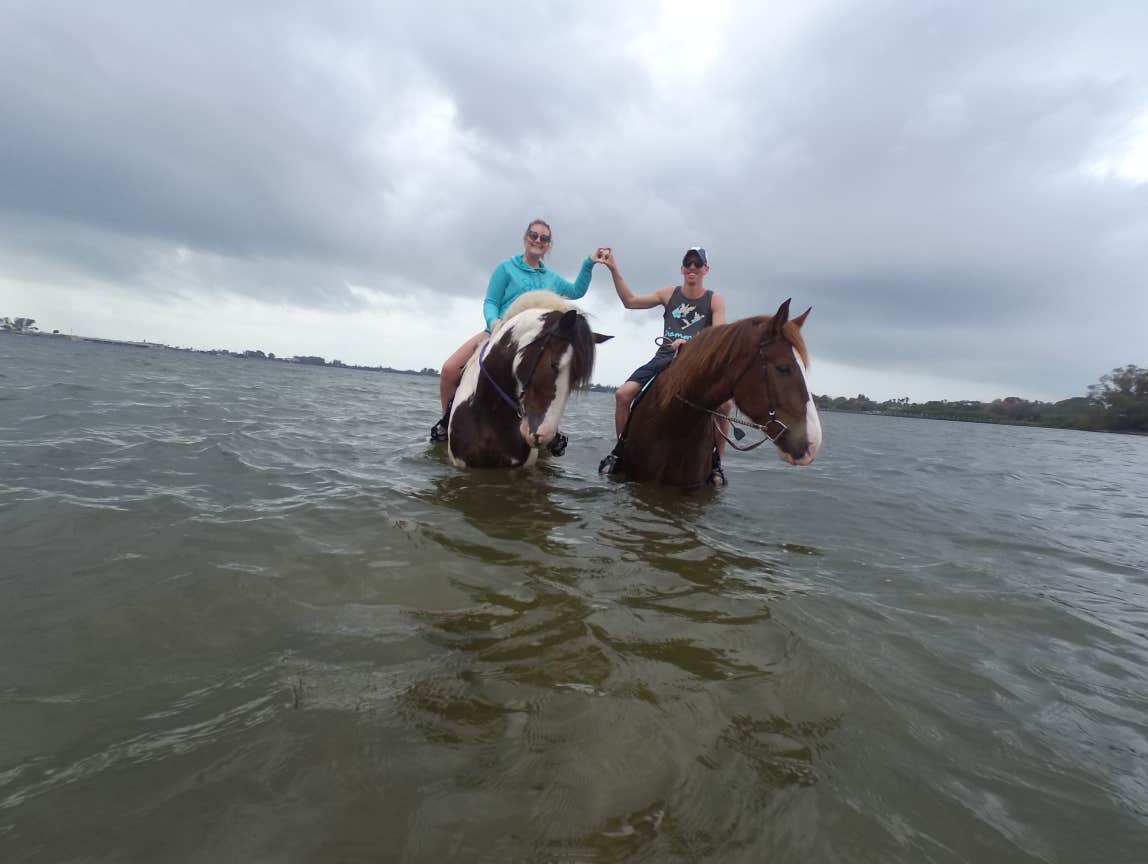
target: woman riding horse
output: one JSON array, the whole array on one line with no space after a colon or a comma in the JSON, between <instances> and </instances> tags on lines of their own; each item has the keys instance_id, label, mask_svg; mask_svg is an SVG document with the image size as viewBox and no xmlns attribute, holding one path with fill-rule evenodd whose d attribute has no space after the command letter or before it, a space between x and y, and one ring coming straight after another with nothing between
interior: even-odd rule
<instances>
[{"instance_id":1,"label":"woman riding horse","mask_svg":"<svg viewBox=\"0 0 1148 864\"><path fill-rule=\"evenodd\" d=\"M590 383L596 343L611 338L592 333L585 316L565 300L547 291L525 293L508 308L505 320L497 323L491 337L465 367L448 423L448 452L452 462L461 467L518 467L533 464L541 448L548 448L559 433L558 427L570 393Z\"/></svg>"},{"instance_id":2,"label":"woman riding horse","mask_svg":"<svg viewBox=\"0 0 1148 864\"><path fill-rule=\"evenodd\" d=\"M584 260L575 282L571 283L547 268L543 259L551 248L552 232L548 223L539 218L529 223L523 237L524 252L500 262L495 268L489 282L483 306L486 328L469 338L451 354L442 367L440 375L440 397L442 416L431 429L430 442L445 441L452 401L459 384L463 368L478 347L489 335L495 321L502 318L515 300L527 291L546 290L570 299L578 299L585 295L591 282L593 266L601 261L598 249ZM565 450L565 437L560 434L555 439L556 456Z\"/></svg>"}]
</instances>

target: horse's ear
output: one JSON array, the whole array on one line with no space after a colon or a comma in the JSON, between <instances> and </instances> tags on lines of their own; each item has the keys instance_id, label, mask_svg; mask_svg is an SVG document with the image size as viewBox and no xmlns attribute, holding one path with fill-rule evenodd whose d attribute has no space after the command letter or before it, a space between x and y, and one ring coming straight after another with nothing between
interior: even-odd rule
<instances>
[{"instance_id":1,"label":"horse's ear","mask_svg":"<svg viewBox=\"0 0 1148 864\"><path fill-rule=\"evenodd\" d=\"M594 332L593 334L594 342L598 344L610 340L614 336L610 335L601 334Z\"/></svg>"},{"instance_id":2,"label":"horse's ear","mask_svg":"<svg viewBox=\"0 0 1148 864\"><path fill-rule=\"evenodd\" d=\"M774 326L779 327L787 322L789 317L789 309L791 301L791 298L787 298L779 307L773 318L773 322Z\"/></svg>"},{"instance_id":3,"label":"horse's ear","mask_svg":"<svg viewBox=\"0 0 1148 864\"><path fill-rule=\"evenodd\" d=\"M800 328L804 323L811 311L811 307L809 307L795 319L793 319L793 323Z\"/></svg>"},{"instance_id":4,"label":"horse's ear","mask_svg":"<svg viewBox=\"0 0 1148 864\"><path fill-rule=\"evenodd\" d=\"M578 314L577 310L571 309L563 313L556 329L563 334L567 334L572 331L578 319Z\"/></svg>"},{"instance_id":5,"label":"horse's ear","mask_svg":"<svg viewBox=\"0 0 1148 864\"><path fill-rule=\"evenodd\" d=\"M769 319L766 333L772 338L779 336L785 323L787 323L791 298L785 300L778 308L777 312Z\"/></svg>"}]
</instances>

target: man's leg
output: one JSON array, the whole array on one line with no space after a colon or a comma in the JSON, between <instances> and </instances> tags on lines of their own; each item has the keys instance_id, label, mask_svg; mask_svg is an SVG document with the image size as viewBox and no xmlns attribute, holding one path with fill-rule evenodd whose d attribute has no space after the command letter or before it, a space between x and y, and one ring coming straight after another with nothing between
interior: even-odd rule
<instances>
[{"instance_id":1,"label":"man's leg","mask_svg":"<svg viewBox=\"0 0 1148 864\"><path fill-rule=\"evenodd\" d=\"M630 411L630 405L640 392L642 385L635 381L628 379L615 393L615 422L617 439L613 449L601 462L598 469L600 474L611 474L620 471L623 453L623 446L622 435L626 427Z\"/></svg>"},{"instance_id":2,"label":"man's leg","mask_svg":"<svg viewBox=\"0 0 1148 864\"><path fill-rule=\"evenodd\" d=\"M728 417L732 409L732 401L728 401L717 409L722 416L717 422L721 435L715 430L715 443L712 459L711 471L706 480L708 485L719 486L726 486L727 482L721 462L727 442L726 438L729 434L730 424Z\"/></svg>"},{"instance_id":3,"label":"man's leg","mask_svg":"<svg viewBox=\"0 0 1148 864\"><path fill-rule=\"evenodd\" d=\"M623 433L629 416L630 406L641 390L641 385L636 381L628 380L615 392L615 418L616 436L620 438Z\"/></svg>"},{"instance_id":4,"label":"man's leg","mask_svg":"<svg viewBox=\"0 0 1148 864\"><path fill-rule=\"evenodd\" d=\"M717 421L721 434L717 435L715 442L719 456L724 455L724 451L727 443L726 436L730 435L730 422L728 418L732 410L733 404L731 400L723 404L718 410L723 417Z\"/></svg>"}]
</instances>

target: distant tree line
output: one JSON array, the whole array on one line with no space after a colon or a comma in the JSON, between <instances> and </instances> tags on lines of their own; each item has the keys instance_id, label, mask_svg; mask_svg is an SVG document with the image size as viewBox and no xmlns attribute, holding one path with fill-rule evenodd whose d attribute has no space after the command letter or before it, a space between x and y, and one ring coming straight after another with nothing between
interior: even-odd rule
<instances>
[{"instance_id":1,"label":"distant tree line","mask_svg":"<svg viewBox=\"0 0 1148 864\"><path fill-rule=\"evenodd\" d=\"M39 331L35 324L35 319L20 317L13 319L6 317L0 317L0 331L23 333L34 333Z\"/></svg>"},{"instance_id":2,"label":"distant tree line","mask_svg":"<svg viewBox=\"0 0 1148 864\"><path fill-rule=\"evenodd\" d=\"M813 396L818 409L861 412L924 418L1027 425L1102 431L1148 433L1148 369L1129 365L1114 369L1088 388L1088 395L1075 397L1052 403L1007 397L989 402L935 400L923 403L912 403L905 397L878 402L860 394L855 397Z\"/></svg>"},{"instance_id":3,"label":"distant tree line","mask_svg":"<svg viewBox=\"0 0 1148 864\"><path fill-rule=\"evenodd\" d=\"M438 376L438 370L427 367L417 371L404 369L398 369L386 366L368 366L348 364L338 359L326 360L323 356L309 355L298 355L288 358L278 357L273 353L265 353L261 350L248 350L241 352L233 352L222 349L218 349L209 353L240 357L247 359L273 360L304 365L319 366L412 375Z\"/></svg>"},{"instance_id":4,"label":"distant tree line","mask_svg":"<svg viewBox=\"0 0 1148 864\"><path fill-rule=\"evenodd\" d=\"M911 403L907 397L877 402L861 394L855 397L813 396L819 409L939 419L1041 426L1102 431L1148 433L1148 369L1128 365L1115 368L1088 388L1088 394L1052 403L1025 400L1018 397L1007 397L989 402L935 400L923 403ZM418 371L381 366L356 366L310 354L284 358L258 350L235 352L224 349L193 352L244 358L391 373L438 376L438 370L426 366ZM40 334L34 319L0 317L0 332ZM617 388L594 383L590 390L609 392ZM170 347L153 344L149 347Z\"/></svg>"}]
</instances>

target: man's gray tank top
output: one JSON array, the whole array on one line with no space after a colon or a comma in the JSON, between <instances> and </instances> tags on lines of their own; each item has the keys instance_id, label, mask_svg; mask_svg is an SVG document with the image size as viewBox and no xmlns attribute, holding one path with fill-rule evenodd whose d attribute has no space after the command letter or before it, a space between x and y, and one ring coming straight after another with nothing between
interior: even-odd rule
<instances>
[{"instance_id":1,"label":"man's gray tank top","mask_svg":"<svg viewBox=\"0 0 1148 864\"><path fill-rule=\"evenodd\" d=\"M672 353L671 343L677 339L688 340L712 324L712 291L707 289L703 295L696 299L689 299L685 297L682 286L678 285L675 289L664 310L664 331L665 343L659 347L658 354Z\"/></svg>"}]
</instances>

